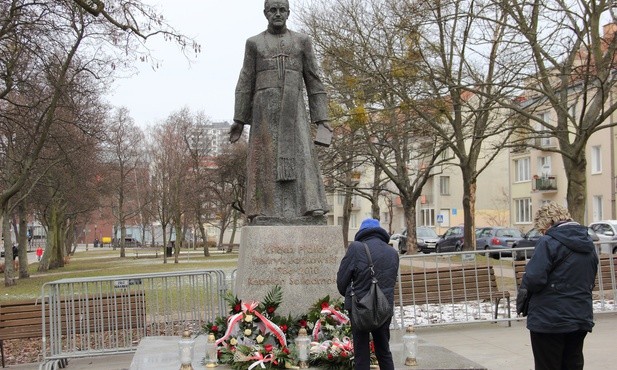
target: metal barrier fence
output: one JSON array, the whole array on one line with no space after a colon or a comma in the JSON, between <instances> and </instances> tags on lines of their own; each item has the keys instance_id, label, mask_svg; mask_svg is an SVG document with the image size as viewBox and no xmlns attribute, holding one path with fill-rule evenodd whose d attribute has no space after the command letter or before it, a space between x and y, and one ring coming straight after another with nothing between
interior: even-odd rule
<instances>
[{"instance_id":1,"label":"metal barrier fence","mask_svg":"<svg viewBox=\"0 0 617 370\"><path fill-rule=\"evenodd\" d=\"M513 251L520 256L532 253L533 248L516 248L508 250L471 251L431 254L402 255L397 286L395 290L395 316L394 327L444 325L476 322L480 321L507 322L523 319L516 316L516 304L517 282L515 268L524 271L524 262L517 262L511 257ZM599 267L597 283L594 292L594 312L617 312L615 300L617 291L615 254L600 254L602 260Z\"/></svg>"},{"instance_id":2,"label":"metal barrier fence","mask_svg":"<svg viewBox=\"0 0 617 370\"><path fill-rule=\"evenodd\" d=\"M184 330L199 332L204 324L226 314L227 308L223 298L227 289L225 273L220 270L200 270L168 273L141 274L60 280L44 284L42 288L43 350L43 362L39 368L58 368L57 364L70 358L134 352L142 337L156 335L171 335L180 336Z\"/></svg>"}]
</instances>

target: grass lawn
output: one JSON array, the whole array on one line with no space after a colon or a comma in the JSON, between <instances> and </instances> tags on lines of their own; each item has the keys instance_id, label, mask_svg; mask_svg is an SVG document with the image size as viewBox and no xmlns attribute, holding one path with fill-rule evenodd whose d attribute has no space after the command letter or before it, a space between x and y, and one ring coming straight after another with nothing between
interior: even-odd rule
<instances>
[{"instance_id":1,"label":"grass lawn","mask_svg":"<svg viewBox=\"0 0 617 370\"><path fill-rule=\"evenodd\" d=\"M162 253L158 252L158 258L151 256L144 258L136 258L133 249L127 249L125 258L119 257L120 251L111 249L85 251L77 251L63 268L38 273L38 262L30 263L29 267L30 279L18 279L16 285L9 287L0 284L0 302L4 302L37 298L41 293L41 288L44 283L69 278L79 278L136 274L179 271L209 269L219 269L230 270L236 268L238 253L222 254L213 254L209 257L204 257L202 251L192 251L188 255L185 250L180 253L179 262L175 264L173 257L168 257L165 265L163 261Z\"/></svg>"}]
</instances>

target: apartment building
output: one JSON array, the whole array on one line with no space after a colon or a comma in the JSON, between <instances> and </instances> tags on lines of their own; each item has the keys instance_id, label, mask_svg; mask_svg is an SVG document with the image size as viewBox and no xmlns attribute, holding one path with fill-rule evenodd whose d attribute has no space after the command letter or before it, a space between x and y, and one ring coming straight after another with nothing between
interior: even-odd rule
<instances>
[{"instance_id":1,"label":"apartment building","mask_svg":"<svg viewBox=\"0 0 617 370\"><path fill-rule=\"evenodd\" d=\"M418 226L427 226L435 229L438 234L443 233L449 227L462 224L464 217L462 201L463 197L463 182L460 168L454 165L455 160L451 151L446 151L441 159L448 161L443 165L432 169L432 176L424 187L416 208L416 222ZM509 154L508 150L502 150L479 176L476 197L476 226L493 225L510 225L510 167ZM380 219L382 227L393 233L401 231L407 226L401 202L397 196L385 194L380 201ZM352 208L350 216L349 235L350 241L357 231L363 219L371 217L371 205L369 201L355 194L352 199ZM341 225L343 221L343 212L344 192L328 193L328 200L331 210L327 215L329 225ZM373 169L369 166L358 170L358 187L365 188L370 188L373 177ZM392 208L390 212L389 204Z\"/></svg>"},{"instance_id":2,"label":"apartment building","mask_svg":"<svg viewBox=\"0 0 617 370\"><path fill-rule=\"evenodd\" d=\"M551 201L567 206L567 180L561 154L553 151L558 145L557 139L553 137L533 138L535 145L542 149L526 148L515 150L510 153L512 204L513 225L525 230L532 228L534 210L546 202ZM615 130L612 126L592 135L586 146L585 153L587 160L586 178L587 182L586 206L584 223L616 218L615 203L615 176L617 161L615 154ZM546 122L550 123L555 120L555 112L548 109L538 112L539 117Z\"/></svg>"}]
</instances>

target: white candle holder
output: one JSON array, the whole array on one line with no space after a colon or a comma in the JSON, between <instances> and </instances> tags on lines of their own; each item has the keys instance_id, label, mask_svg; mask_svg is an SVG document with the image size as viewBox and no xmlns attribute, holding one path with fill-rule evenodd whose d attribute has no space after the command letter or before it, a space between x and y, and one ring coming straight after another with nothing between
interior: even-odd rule
<instances>
[{"instance_id":1,"label":"white candle holder","mask_svg":"<svg viewBox=\"0 0 617 370\"><path fill-rule=\"evenodd\" d=\"M192 370L194 369L192 365L193 360L195 340L191 337L191 333L188 331L184 331L182 337L178 343L180 363L181 363L180 370Z\"/></svg>"}]
</instances>

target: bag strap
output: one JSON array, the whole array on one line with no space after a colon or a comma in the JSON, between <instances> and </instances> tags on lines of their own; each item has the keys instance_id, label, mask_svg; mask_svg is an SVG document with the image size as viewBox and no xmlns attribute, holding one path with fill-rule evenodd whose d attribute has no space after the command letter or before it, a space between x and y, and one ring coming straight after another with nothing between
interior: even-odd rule
<instances>
[{"instance_id":1,"label":"bag strap","mask_svg":"<svg viewBox=\"0 0 617 370\"><path fill-rule=\"evenodd\" d=\"M553 266L549 272L549 275L560 265L567 260L567 258L574 252L571 250L569 250L568 254L559 260L558 260L556 264L554 265Z\"/></svg>"},{"instance_id":2,"label":"bag strap","mask_svg":"<svg viewBox=\"0 0 617 370\"><path fill-rule=\"evenodd\" d=\"M366 243L362 242L364 243L362 243L365 249L366 254L368 258L369 264L369 268L371 275L371 279L376 283L377 281L374 275L375 275L374 270L374 266L370 252L370 251ZM351 295L355 295L354 291L353 280L351 282Z\"/></svg>"},{"instance_id":3,"label":"bag strap","mask_svg":"<svg viewBox=\"0 0 617 370\"><path fill-rule=\"evenodd\" d=\"M364 245L365 251L367 255L369 263L369 268L371 273L371 277L374 277L375 273L374 270L374 266L370 252L370 251L366 243L361 243Z\"/></svg>"}]
</instances>

